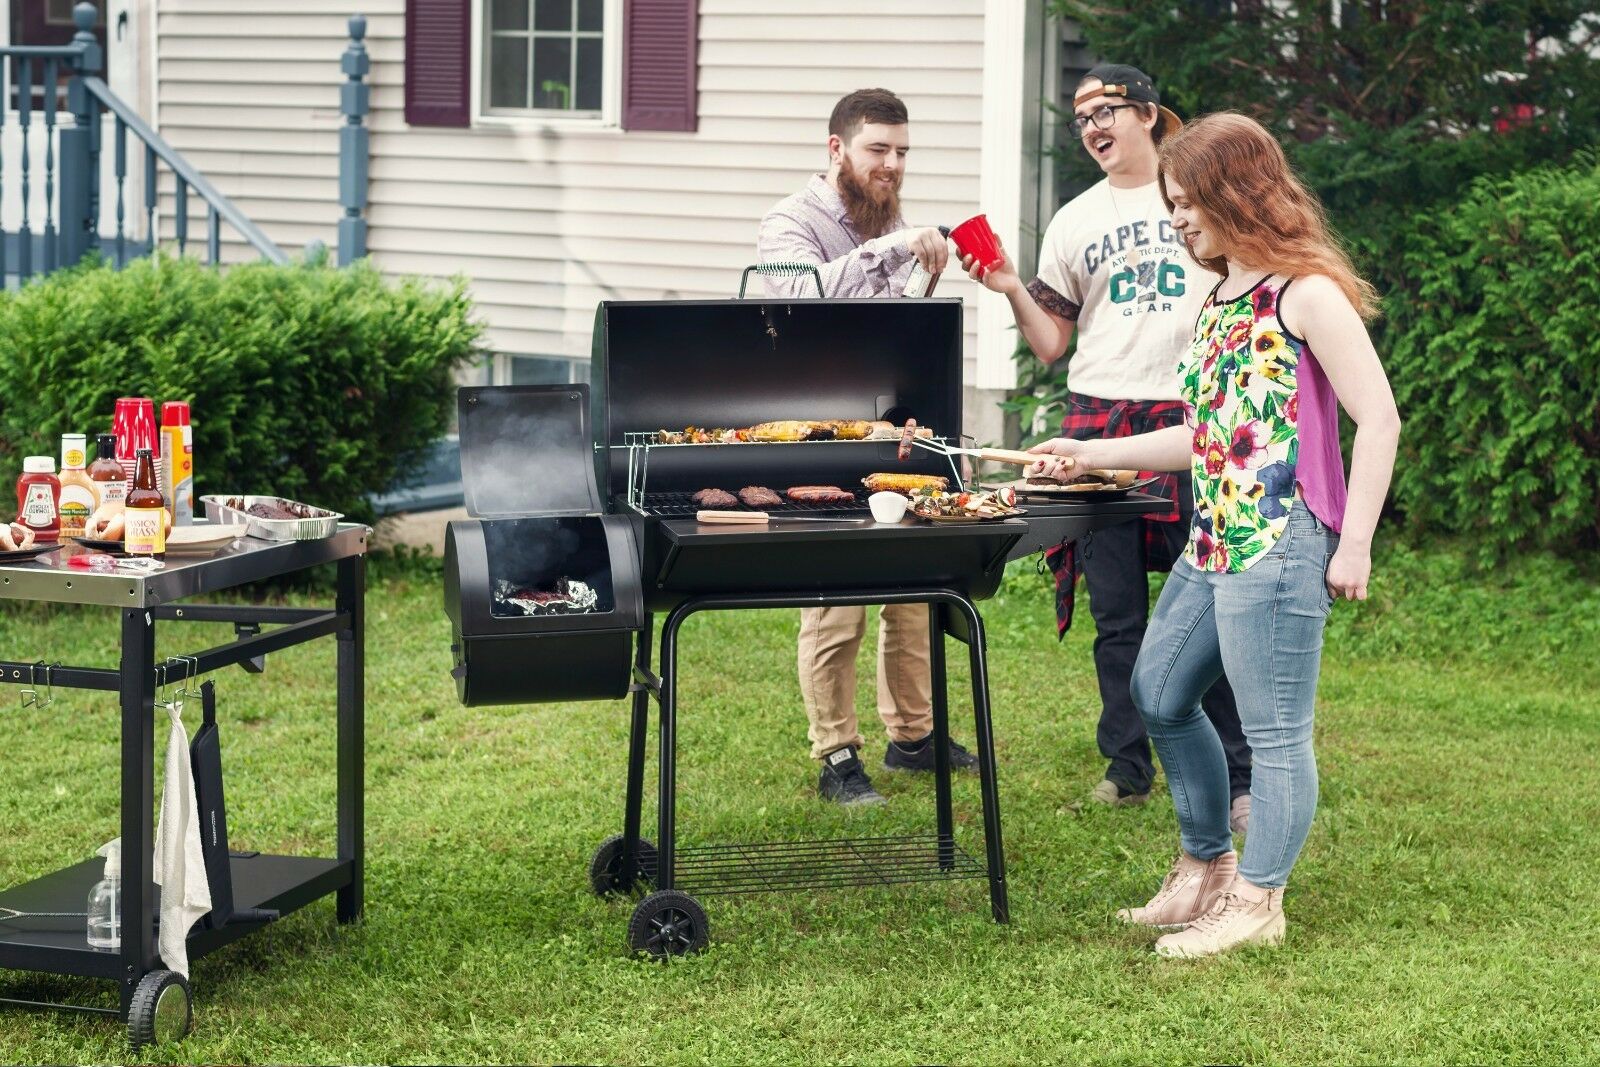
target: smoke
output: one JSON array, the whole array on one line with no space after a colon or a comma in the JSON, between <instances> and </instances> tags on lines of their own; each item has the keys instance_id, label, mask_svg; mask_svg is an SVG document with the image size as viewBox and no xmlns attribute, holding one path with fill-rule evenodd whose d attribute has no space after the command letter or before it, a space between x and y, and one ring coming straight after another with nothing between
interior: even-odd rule
<instances>
[{"instance_id":1,"label":"smoke","mask_svg":"<svg viewBox=\"0 0 1600 1067\"><path fill-rule=\"evenodd\" d=\"M593 443L587 430L583 395L575 390L532 393L516 389L482 389L472 391L462 406L460 432L463 481L469 509L476 515L499 517L558 513L583 514L603 510L591 495L593 472Z\"/></svg>"}]
</instances>

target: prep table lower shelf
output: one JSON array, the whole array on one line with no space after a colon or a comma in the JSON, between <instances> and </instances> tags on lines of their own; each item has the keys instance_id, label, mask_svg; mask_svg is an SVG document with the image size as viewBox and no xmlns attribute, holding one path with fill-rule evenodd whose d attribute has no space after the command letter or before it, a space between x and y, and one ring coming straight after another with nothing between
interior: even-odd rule
<instances>
[{"instance_id":1,"label":"prep table lower shelf","mask_svg":"<svg viewBox=\"0 0 1600 1067\"><path fill-rule=\"evenodd\" d=\"M86 941L86 918L82 916L0 918L0 967L99 978L117 979L123 967L120 952L94 949ZM280 917L353 883L354 863L332 859L258 854L233 854L231 864L235 907L276 910ZM104 859L94 858L0 892L0 907L26 913L83 912L91 887L104 875ZM202 921L193 927L187 941L191 961L261 927L259 922L234 922L220 930L207 929Z\"/></svg>"}]
</instances>

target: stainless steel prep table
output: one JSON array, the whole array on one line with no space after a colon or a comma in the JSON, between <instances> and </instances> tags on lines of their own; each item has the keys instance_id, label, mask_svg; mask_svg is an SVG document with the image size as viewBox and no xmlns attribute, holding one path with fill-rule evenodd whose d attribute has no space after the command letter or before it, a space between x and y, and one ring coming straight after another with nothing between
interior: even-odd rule
<instances>
[{"instance_id":1,"label":"stainless steel prep table","mask_svg":"<svg viewBox=\"0 0 1600 1067\"><path fill-rule=\"evenodd\" d=\"M179 1036L189 1028L188 988L161 967L155 944L158 889L153 883L155 707L158 689L235 664L259 673L265 655L327 636L336 637L337 838L335 859L236 852L231 860L235 906L287 913L334 892L338 921L353 922L362 912L364 593L368 527L343 523L331 537L311 541L277 542L246 538L213 556L195 559L169 558L163 570L144 575L97 573L69 566L66 559L82 550L73 544L24 563L0 565L0 598L115 607L121 627L120 662L117 668L85 667L48 661L0 661L0 680L10 685L98 690L118 693L121 711L121 830L123 865L123 933L120 952L90 948L81 913L90 888L101 876L102 861L95 858L0 892L0 906L22 912L78 912L79 917L0 919L0 967L115 980L120 985L121 1010L6 1000L0 1002L101 1012L124 1018L133 1044ZM337 564L337 592L332 609L180 603L185 599L326 564ZM182 656L155 657L156 621L229 622L235 626L236 640ZM259 920L210 929L201 921L188 934L191 961L261 927Z\"/></svg>"}]
</instances>

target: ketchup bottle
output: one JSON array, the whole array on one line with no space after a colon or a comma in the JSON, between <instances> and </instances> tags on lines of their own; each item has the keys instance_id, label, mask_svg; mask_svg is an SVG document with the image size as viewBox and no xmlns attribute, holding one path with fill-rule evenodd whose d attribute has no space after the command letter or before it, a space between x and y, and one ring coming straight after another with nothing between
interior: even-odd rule
<instances>
[{"instance_id":1,"label":"ketchup bottle","mask_svg":"<svg viewBox=\"0 0 1600 1067\"><path fill-rule=\"evenodd\" d=\"M58 541L60 532L59 511L61 484L55 473L54 459L49 456L31 456L24 459L24 473L17 483L18 521L34 531L36 540L41 543L52 543Z\"/></svg>"}]
</instances>

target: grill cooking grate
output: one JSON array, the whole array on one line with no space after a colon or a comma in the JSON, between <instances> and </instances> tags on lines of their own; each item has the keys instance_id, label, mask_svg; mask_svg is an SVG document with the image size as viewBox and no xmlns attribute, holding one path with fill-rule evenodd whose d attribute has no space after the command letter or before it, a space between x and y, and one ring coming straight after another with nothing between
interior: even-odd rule
<instances>
[{"instance_id":1,"label":"grill cooking grate","mask_svg":"<svg viewBox=\"0 0 1600 1067\"><path fill-rule=\"evenodd\" d=\"M936 834L916 836L680 847L675 850L674 882L677 889L699 895L768 891L817 890L845 887L986 878L985 868L953 841L943 845L945 865L940 864L941 847ZM641 866L648 877L655 875L653 854Z\"/></svg>"},{"instance_id":2,"label":"grill cooking grate","mask_svg":"<svg viewBox=\"0 0 1600 1067\"><path fill-rule=\"evenodd\" d=\"M855 499L849 503L796 504L784 499L783 504L759 509L746 507L742 502L716 510L739 511L763 511L770 514L842 514L857 513L868 510L865 489L852 490ZM662 518L692 518L701 508L692 499L692 493L682 492L648 493L642 510L645 514ZM773 489L782 498L784 490Z\"/></svg>"}]
</instances>

